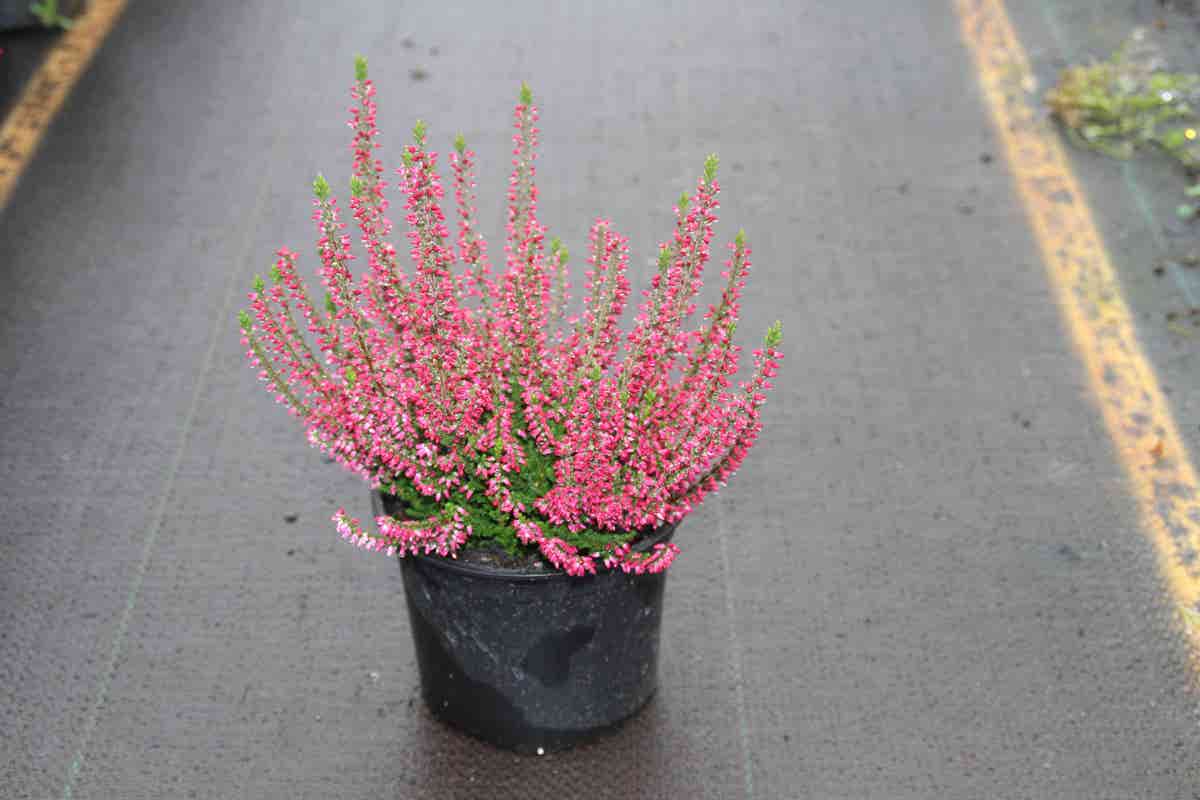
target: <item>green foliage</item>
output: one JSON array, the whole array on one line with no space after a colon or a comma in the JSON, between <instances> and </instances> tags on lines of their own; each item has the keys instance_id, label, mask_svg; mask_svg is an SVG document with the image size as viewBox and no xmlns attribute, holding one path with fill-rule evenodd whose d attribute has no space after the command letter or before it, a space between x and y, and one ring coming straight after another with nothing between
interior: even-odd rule
<instances>
[{"instance_id":1,"label":"green foliage","mask_svg":"<svg viewBox=\"0 0 1200 800\"><path fill-rule=\"evenodd\" d=\"M265 282L261 275L256 275L252 285L255 292L256 293L261 295L265 290Z\"/></svg>"},{"instance_id":2,"label":"green foliage","mask_svg":"<svg viewBox=\"0 0 1200 800\"><path fill-rule=\"evenodd\" d=\"M690 199L687 193L683 192L680 197L678 203L678 209L681 214L686 213L689 206Z\"/></svg>"},{"instance_id":3,"label":"green foliage","mask_svg":"<svg viewBox=\"0 0 1200 800\"><path fill-rule=\"evenodd\" d=\"M368 63L366 57L359 55L355 55L355 76L357 82L362 82L368 79Z\"/></svg>"},{"instance_id":4,"label":"green foliage","mask_svg":"<svg viewBox=\"0 0 1200 800\"><path fill-rule=\"evenodd\" d=\"M253 320L250 314L245 310L241 310L238 315L239 323L242 331L248 335L253 329Z\"/></svg>"},{"instance_id":5,"label":"green foliage","mask_svg":"<svg viewBox=\"0 0 1200 800\"><path fill-rule=\"evenodd\" d=\"M1140 147L1157 146L1188 167L1200 166L1200 150L1194 145L1196 134L1188 135L1187 131L1197 120L1196 113L1187 101L1190 94L1200 89L1200 76L1192 74L1162 73L1142 73L1123 62L1120 51L1112 60L1082 67L1071 67L1064 71L1058 84L1048 92L1046 99L1056 117L1062 121L1076 141L1090 148L1117 158L1130 158Z\"/></svg>"},{"instance_id":6,"label":"green foliage","mask_svg":"<svg viewBox=\"0 0 1200 800\"><path fill-rule=\"evenodd\" d=\"M473 495L468 499L464 490L457 491L447 500L438 501L420 494L409 479L401 475L385 488L401 500L409 518L420 520L446 518L455 506L462 506L467 512L466 523L472 527L472 535L465 544L466 548L496 546L512 556L537 554L536 546L525 545L518 540L509 514L494 507L485 494L486 484L470 469L465 489L470 489ZM610 544L620 544L633 540L639 534L627 531L611 532L587 529L573 533L567 526L551 524L534 511L535 502L556 486L555 456L541 453L530 438L522 440L525 464L519 472L510 474L512 499L526 508L526 515L536 520L548 538L558 537L586 554L602 552ZM518 398L513 427L526 428L527 424ZM498 457L502 452L498 441L494 454Z\"/></svg>"},{"instance_id":7,"label":"green foliage","mask_svg":"<svg viewBox=\"0 0 1200 800\"><path fill-rule=\"evenodd\" d=\"M466 144L464 136L460 133L456 135L453 145L456 151L461 155L465 152Z\"/></svg>"},{"instance_id":8,"label":"green foliage","mask_svg":"<svg viewBox=\"0 0 1200 800\"><path fill-rule=\"evenodd\" d=\"M30 5L29 9L38 19L41 24L48 28L60 28L68 31L73 25L73 20L60 14L58 7L58 0L41 0Z\"/></svg>"},{"instance_id":9,"label":"green foliage","mask_svg":"<svg viewBox=\"0 0 1200 800\"><path fill-rule=\"evenodd\" d=\"M658 399L658 395L654 388L649 388L642 397L638 412L638 417L643 420L648 419Z\"/></svg>"},{"instance_id":10,"label":"green foliage","mask_svg":"<svg viewBox=\"0 0 1200 800\"><path fill-rule=\"evenodd\" d=\"M414 144L419 147L423 147L425 143L427 128L426 123L422 120L418 119L414 125L413 134Z\"/></svg>"},{"instance_id":11,"label":"green foliage","mask_svg":"<svg viewBox=\"0 0 1200 800\"><path fill-rule=\"evenodd\" d=\"M1165 71L1156 49L1140 29L1109 60L1065 69L1054 87L1047 92L1046 101L1055 117L1062 122L1072 140L1083 146L1116 158L1127 159L1140 150L1153 149L1164 153L1190 173L1200 172L1200 75ZM1195 216L1195 207L1186 216Z\"/></svg>"},{"instance_id":12,"label":"green foliage","mask_svg":"<svg viewBox=\"0 0 1200 800\"><path fill-rule=\"evenodd\" d=\"M312 185L314 194L318 199L323 201L328 199L330 192L330 188L326 179L319 173L314 180Z\"/></svg>"},{"instance_id":13,"label":"green foliage","mask_svg":"<svg viewBox=\"0 0 1200 800\"><path fill-rule=\"evenodd\" d=\"M536 546L525 545L518 540L508 514L494 507L485 495L486 485L473 474L466 484L474 493L468 499L463 491L456 491L448 501L438 501L420 494L406 477L400 476L387 488L403 502L408 518L419 520L448 517L448 510L460 505L467 511L466 522L473 529L465 547L470 548L497 546L511 556L536 555ZM526 464L519 473L511 474L513 500L532 510L535 502L555 485L554 458L539 452L530 440L525 440ZM547 537L557 537L587 553L600 553L610 544L619 544L632 540L638 534L629 532L607 532L588 529L573 533L567 526L551 524L531 511Z\"/></svg>"},{"instance_id":14,"label":"green foliage","mask_svg":"<svg viewBox=\"0 0 1200 800\"><path fill-rule=\"evenodd\" d=\"M744 229L739 229L735 237L735 246L739 251L744 250L745 246L745 234Z\"/></svg>"},{"instance_id":15,"label":"green foliage","mask_svg":"<svg viewBox=\"0 0 1200 800\"><path fill-rule=\"evenodd\" d=\"M657 267L661 273L665 273L669 270L672 260L672 250L668 245L662 245L659 250Z\"/></svg>"},{"instance_id":16,"label":"green foliage","mask_svg":"<svg viewBox=\"0 0 1200 800\"><path fill-rule=\"evenodd\" d=\"M705 159L704 170L704 179L706 183L712 183L716 177L719 160L715 153L710 155Z\"/></svg>"},{"instance_id":17,"label":"green foliage","mask_svg":"<svg viewBox=\"0 0 1200 800\"><path fill-rule=\"evenodd\" d=\"M531 105L533 102L533 98L531 90L527 83L522 82L519 94L519 99L521 104L527 106Z\"/></svg>"},{"instance_id":18,"label":"green foliage","mask_svg":"<svg viewBox=\"0 0 1200 800\"><path fill-rule=\"evenodd\" d=\"M777 320L768 330L765 336L764 343L767 348L777 348L782 341L783 337L781 321Z\"/></svg>"},{"instance_id":19,"label":"green foliage","mask_svg":"<svg viewBox=\"0 0 1200 800\"><path fill-rule=\"evenodd\" d=\"M567 262L569 257L569 251L562 243L561 239L557 237L552 237L550 244L551 258L556 260L560 266L564 266Z\"/></svg>"}]
</instances>

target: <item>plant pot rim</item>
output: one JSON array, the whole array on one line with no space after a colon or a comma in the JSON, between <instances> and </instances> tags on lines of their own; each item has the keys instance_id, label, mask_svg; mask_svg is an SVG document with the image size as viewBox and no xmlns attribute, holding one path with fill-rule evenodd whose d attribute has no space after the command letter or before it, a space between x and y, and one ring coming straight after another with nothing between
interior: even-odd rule
<instances>
[{"instance_id":1,"label":"plant pot rim","mask_svg":"<svg viewBox=\"0 0 1200 800\"><path fill-rule=\"evenodd\" d=\"M594 579L605 573L598 571L596 575L574 576L553 568L541 573L504 567L465 563L452 557L424 554L398 556L398 561L412 560L427 566L470 577L518 582L542 582L558 580L577 582ZM663 524L634 541L632 547L635 552L649 552L656 545L670 540L679 524L677 522ZM377 515L383 513L382 502L379 491L371 491L372 506Z\"/></svg>"}]
</instances>

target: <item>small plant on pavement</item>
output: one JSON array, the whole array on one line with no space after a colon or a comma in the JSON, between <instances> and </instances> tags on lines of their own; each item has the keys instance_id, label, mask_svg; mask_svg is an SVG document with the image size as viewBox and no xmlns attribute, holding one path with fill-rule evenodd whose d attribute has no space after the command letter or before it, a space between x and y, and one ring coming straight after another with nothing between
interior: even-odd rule
<instances>
[{"instance_id":1,"label":"small plant on pavement","mask_svg":"<svg viewBox=\"0 0 1200 800\"><path fill-rule=\"evenodd\" d=\"M59 9L58 0L41 0L30 5L30 12L34 14L42 25L48 28L60 28L68 31L73 25L73 20L61 13Z\"/></svg>"},{"instance_id":2,"label":"small plant on pavement","mask_svg":"<svg viewBox=\"0 0 1200 800\"><path fill-rule=\"evenodd\" d=\"M740 231L728 247L721 298L690 326L718 217L717 157L708 157L693 194L678 199L674 233L659 247L656 273L642 297L633 329L624 334L619 323L630 294L628 241L603 217L590 226L582 313L568 317L567 249L539 221L535 168L538 110L524 85L513 115L513 168L509 182L504 268L494 273L475 210L475 155L459 136L449 157L458 223L453 234L443 211L445 191L421 121L404 149L397 183L404 205L410 267L390 240L388 185L377 149L375 88L359 58L350 125L354 132L349 212L359 228L367 269L357 278L342 210L325 178L315 179L313 209L325 303L315 303L298 272L298 254L280 249L269 282L258 278L240 321L247 355L272 393L307 427L309 442L405 505L404 516L379 516L372 531L341 509L333 518L340 533L360 547L389 553L454 555L467 545L490 544L539 558L574 576L609 568L638 573L661 571L671 564L679 548L664 542L643 553L631 547L638 536L681 519L736 471L761 430L760 412L781 358L779 322L768 329L749 378L733 386L741 347L734 342L741 297L751 265L751 248Z\"/></svg>"},{"instance_id":3,"label":"small plant on pavement","mask_svg":"<svg viewBox=\"0 0 1200 800\"><path fill-rule=\"evenodd\" d=\"M1143 30L1138 30L1109 60L1082 66L1069 67L1062 72L1058 84L1047 93L1046 100L1054 115L1063 123L1071 138L1079 144L1117 158L1128 159L1141 149L1158 149L1177 162L1193 177L1200 171L1200 74L1168 72ZM1198 184L1187 190L1188 201L1179 207L1180 217L1189 218L1196 216L1200 188Z\"/></svg>"}]
</instances>

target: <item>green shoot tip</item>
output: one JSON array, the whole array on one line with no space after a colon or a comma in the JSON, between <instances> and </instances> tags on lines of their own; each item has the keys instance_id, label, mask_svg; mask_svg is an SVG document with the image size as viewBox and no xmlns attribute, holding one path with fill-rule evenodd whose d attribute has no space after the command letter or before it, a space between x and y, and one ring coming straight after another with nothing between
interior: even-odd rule
<instances>
[{"instance_id":1,"label":"green shoot tip","mask_svg":"<svg viewBox=\"0 0 1200 800\"><path fill-rule=\"evenodd\" d=\"M704 171L704 178L706 183L711 183L715 179L719 162L718 156L714 153L709 155L705 160Z\"/></svg>"},{"instance_id":2,"label":"green shoot tip","mask_svg":"<svg viewBox=\"0 0 1200 800\"><path fill-rule=\"evenodd\" d=\"M661 272L666 272L670 266L672 259L672 255L671 248L667 245L663 244L660 248L658 256L658 267Z\"/></svg>"},{"instance_id":3,"label":"green shoot tip","mask_svg":"<svg viewBox=\"0 0 1200 800\"><path fill-rule=\"evenodd\" d=\"M528 106L532 104L533 98L531 90L527 83L523 81L520 88L519 98L522 105Z\"/></svg>"},{"instance_id":4,"label":"green shoot tip","mask_svg":"<svg viewBox=\"0 0 1200 800\"><path fill-rule=\"evenodd\" d=\"M323 201L328 199L330 191L329 185L326 179L319 173L313 181L312 186L315 195L318 199Z\"/></svg>"},{"instance_id":5,"label":"green shoot tip","mask_svg":"<svg viewBox=\"0 0 1200 800\"><path fill-rule=\"evenodd\" d=\"M414 142L418 147L422 147L424 145L427 129L426 123L422 120L418 119L413 128L413 134Z\"/></svg>"},{"instance_id":6,"label":"green shoot tip","mask_svg":"<svg viewBox=\"0 0 1200 800\"><path fill-rule=\"evenodd\" d=\"M241 310L238 315L239 323L242 331L247 334L251 333L253 326L253 320L249 313L245 310Z\"/></svg>"},{"instance_id":7,"label":"green shoot tip","mask_svg":"<svg viewBox=\"0 0 1200 800\"><path fill-rule=\"evenodd\" d=\"M461 155L465 152L466 144L464 136L461 133L456 135L453 145L456 151Z\"/></svg>"},{"instance_id":8,"label":"green shoot tip","mask_svg":"<svg viewBox=\"0 0 1200 800\"><path fill-rule=\"evenodd\" d=\"M678 208L681 213L686 212L690 203L690 199L687 193L683 191L678 201Z\"/></svg>"},{"instance_id":9,"label":"green shoot tip","mask_svg":"<svg viewBox=\"0 0 1200 800\"><path fill-rule=\"evenodd\" d=\"M744 229L739 229L735 237L735 244L736 248L740 250L745 247L745 233Z\"/></svg>"},{"instance_id":10,"label":"green shoot tip","mask_svg":"<svg viewBox=\"0 0 1200 800\"><path fill-rule=\"evenodd\" d=\"M368 74L368 63L366 58L361 55L355 55L355 71L356 81L361 82L367 80Z\"/></svg>"},{"instance_id":11,"label":"green shoot tip","mask_svg":"<svg viewBox=\"0 0 1200 800\"><path fill-rule=\"evenodd\" d=\"M775 348L781 343L783 338L781 321L777 320L768 330L765 336L764 341L765 346L769 348Z\"/></svg>"},{"instance_id":12,"label":"green shoot tip","mask_svg":"<svg viewBox=\"0 0 1200 800\"><path fill-rule=\"evenodd\" d=\"M261 275L256 275L252 284L254 291L258 294L262 294L265 290L265 282Z\"/></svg>"}]
</instances>

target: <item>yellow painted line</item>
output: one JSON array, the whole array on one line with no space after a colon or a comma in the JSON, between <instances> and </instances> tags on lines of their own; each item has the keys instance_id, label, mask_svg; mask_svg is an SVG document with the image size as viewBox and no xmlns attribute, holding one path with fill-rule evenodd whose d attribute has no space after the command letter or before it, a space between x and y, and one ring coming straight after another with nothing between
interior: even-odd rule
<instances>
[{"instance_id":1,"label":"yellow painted line","mask_svg":"<svg viewBox=\"0 0 1200 800\"><path fill-rule=\"evenodd\" d=\"M0 211L6 206L22 173L35 153L47 129L63 103L126 6L128 0L88 0L86 11L74 21L72 28L61 35L27 85L21 97L7 115L0 130Z\"/></svg>"},{"instance_id":2,"label":"yellow painted line","mask_svg":"<svg viewBox=\"0 0 1200 800\"><path fill-rule=\"evenodd\" d=\"M1200 493L1196 473L1155 372L1142 349L1118 279L1086 199L1069 166L1057 133L1047 124L1029 95L1030 65L1001 0L956 0L963 36L975 62L983 94L1006 153L1009 168L1035 234L1067 328L1085 369L1139 510L1145 531L1156 548L1163 580L1179 613L1179 623L1191 644L1192 665L1200 671Z\"/></svg>"}]
</instances>

